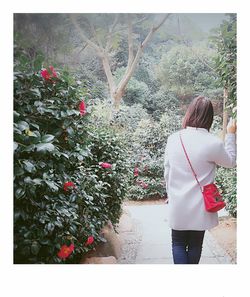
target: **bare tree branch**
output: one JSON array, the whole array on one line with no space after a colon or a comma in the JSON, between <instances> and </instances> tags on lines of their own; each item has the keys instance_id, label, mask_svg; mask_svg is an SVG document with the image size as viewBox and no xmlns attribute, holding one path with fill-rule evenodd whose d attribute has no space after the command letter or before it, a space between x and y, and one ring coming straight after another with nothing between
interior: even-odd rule
<instances>
[{"instance_id":1,"label":"bare tree branch","mask_svg":"<svg viewBox=\"0 0 250 297\"><path fill-rule=\"evenodd\" d=\"M71 14L71 19L75 27L78 31L82 39L90 46L94 49L95 49L100 58L101 58L103 66L107 79L109 86L111 92L114 92L115 86L114 79L111 70L110 65L107 54L102 48L93 42L87 37L85 35L76 20L76 19L75 15Z\"/></svg>"},{"instance_id":2,"label":"bare tree branch","mask_svg":"<svg viewBox=\"0 0 250 297\"><path fill-rule=\"evenodd\" d=\"M149 19L150 14L146 16L141 18L141 19L137 21L132 23L133 28L134 26L140 24L146 20Z\"/></svg>"},{"instance_id":3,"label":"bare tree branch","mask_svg":"<svg viewBox=\"0 0 250 297\"><path fill-rule=\"evenodd\" d=\"M79 56L80 54L88 45L89 44L85 43L82 48L78 51L77 55Z\"/></svg>"},{"instance_id":4,"label":"bare tree branch","mask_svg":"<svg viewBox=\"0 0 250 297\"><path fill-rule=\"evenodd\" d=\"M126 75L123 77L118 86L117 89L121 89L125 88L128 82L135 70L136 66L138 63L140 57L144 49L148 43L152 38L154 33L160 28L170 15L171 14L166 14L161 21L157 26L153 26L144 40L138 48L137 52L132 64L131 65L126 72Z\"/></svg>"},{"instance_id":5,"label":"bare tree branch","mask_svg":"<svg viewBox=\"0 0 250 297\"><path fill-rule=\"evenodd\" d=\"M111 41L113 33L114 30L118 22L119 16L119 14L115 14L114 22L113 23L109 29L108 38L107 36L107 41L106 45L105 50L106 51L108 52L110 49L111 45Z\"/></svg>"},{"instance_id":6,"label":"bare tree branch","mask_svg":"<svg viewBox=\"0 0 250 297\"><path fill-rule=\"evenodd\" d=\"M79 33L80 35L84 42L85 41L90 46L96 50L98 55L101 56L102 56L102 52L100 47L89 39L83 32L83 31L80 27L78 23L77 24L76 15L74 14L70 14L70 18L71 18L73 24Z\"/></svg>"},{"instance_id":7,"label":"bare tree branch","mask_svg":"<svg viewBox=\"0 0 250 297\"><path fill-rule=\"evenodd\" d=\"M124 26L124 27L120 29L115 31L116 32L110 31L109 34L108 39L113 39L111 38L115 35L113 34L122 33L126 33L128 28L126 27L128 26ZM139 20L135 22L132 22L132 27L133 27L139 24L148 19L149 19L149 16L146 16L144 17ZM115 26L113 26L113 28L114 30ZM107 51L107 46L105 50Z\"/></svg>"},{"instance_id":8,"label":"bare tree branch","mask_svg":"<svg viewBox=\"0 0 250 297\"><path fill-rule=\"evenodd\" d=\"M169 13L170 14L166 14L163 18L162 20L157 26L153 27L152 28L146 37L141 46L142 48L143 49L144 49L148 42L152 39L153 35L163 24L171 14Z\"/></svg>"},{"instance_id":9,"label":"bare tree branch","mask_svg":"<svg viewBox=\"0 0 250 297\"><path fill-rule=\"evenodd\" d=\"M100 48L103 48L102 42L101 41L97 34L96 30L93 23L90 21L89 24L91 31L98 44Z\"/></svg>"},{"instance_id":10,"label":"bare tree branch","mask_svg":"<svg viewBox=\"0 0 250 297\"><path fill-rule=\"evenodd\" d=\"M162 20L158 25L159 26L154 27L153 30L154 31L158 30L163 24L171 14L172 13L169 13L165 15Z\"/></svg>"},{"instance_id":11,"label":"bare tree branch","mask_svg":"<svg viewBox=\"0 0 250 297\"><path fill-rule=\"evenodd\" d=\"M127 68L128 70L131 66L134 59L133 48L133 42L132 33L133 35L132 28L133 30L132 25L131 16L129 15L127 15L128 21L128 63Z\"/></svg>"}]
</instances>

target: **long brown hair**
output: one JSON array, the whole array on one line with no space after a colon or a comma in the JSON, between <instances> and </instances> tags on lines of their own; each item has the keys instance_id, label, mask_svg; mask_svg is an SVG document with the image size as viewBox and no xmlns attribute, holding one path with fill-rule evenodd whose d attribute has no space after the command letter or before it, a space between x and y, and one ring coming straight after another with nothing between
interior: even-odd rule
<instances>
[{"instance_id":1,"label":"long brown hair","mask_svg":"<svg viewBox=\"0 0 250 297\"><path fill-rule=\"evenodd\" d=\"M185 116L183 120L183 128L186 128L187 126L199 128L204 128L208 130L210 129L213 121L214 112L213 110L213 106L211 102L208 98L201 96L197 96L199 97L194 98L192 102L190 104L186 112Z\"/></svg>"}]
</instances>

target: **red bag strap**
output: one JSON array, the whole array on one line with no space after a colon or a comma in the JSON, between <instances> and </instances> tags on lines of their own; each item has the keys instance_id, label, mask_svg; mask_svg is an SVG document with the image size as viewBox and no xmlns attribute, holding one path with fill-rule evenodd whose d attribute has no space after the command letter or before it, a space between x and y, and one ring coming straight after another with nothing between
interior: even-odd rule
<instances>
[{"instance_id":1,"label":"red bag strap","mask_svg":"<svg viewBox=\"0 0 250 297\"><path fill-rule=\"evenodd\" d=\"M185 154L187 160L189 164L193 174L199 186L202 193L203 193L202 187L197 177L197 175L194 170L190 160L186 151L181 135L181 133L179 133L180 140Z\"/></svg>"}]
</instances>

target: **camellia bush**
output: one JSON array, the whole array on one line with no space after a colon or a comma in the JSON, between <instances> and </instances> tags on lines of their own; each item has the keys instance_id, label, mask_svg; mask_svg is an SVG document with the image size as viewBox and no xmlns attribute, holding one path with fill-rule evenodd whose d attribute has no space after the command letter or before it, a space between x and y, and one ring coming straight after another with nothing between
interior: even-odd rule
<instances>
[{"instance_id":1,"label":"camellia bush","mask_svg":"<svg viewBox=\"0 0 250 297\"><path fill-rule=\"evenodd\" d=\"M226 203L226 209L229 213L231 215L234 217L238 216L237 215L237 169L235 168L225 168L218 166L216 173L215 180L217 184L221 191L221 193ZM215 116L214 119L213 124L211 128L211 133L215 134L218 138L222 136L222 118L219 116Z\"/></svg>"},{"instance_id":2,"label":"camellia bush","mask_svg":"<svg viewBox=\"0 0 250 297\"><path fill-rule=\"evenodd\" d=\"M132 146L133 157L131 159L131 164L134 169L134 180L127 193L127 198L133 200L157 199L164 197L165 192L164 169L164 154L168 136L179 129L181 124L181 120L179 116L171 112L167 112L162 115L159 122L157 122L151 119L145 119L141 120L131 138L132 142L131 146Z\"/></svg>"},{"instance_id":3,"label":"camellia bush","mask_svg":"<svg viewBox=\"0 0 250 297\"><path fill-rule=\"evenodd\" d=\"M230 169L221 167L219 167L216 172L216 175L215 180L217 184L226 203L226 209L229 213L231 215L234 217L237 217L237 169L235 168Z\"/></svg>"},{"instance_id":4,"label":"camellia bush","mask_svg":"<svg viewBox=\"0 0 250 297\"><path fill-rule=\"evenodd\" d=\"M82 255L104 240L100 232L103 226L109 221L116 225L121 214L121 204L126 192L127 185L126 178L128 169L126 151L121 138L115 135L110 131L98 128L91 119L91 101L86 100L86 94L92 93L90 89L63 71L59 73L52 65L41 69L41 59L35 63L36 69L30 65L24 50L15 47L14 93L14 263L79 263Z\"/></svg>"},{"instance_id":5,"label":"camellia bush","mask_svg":"<svg viewBox=\"0 0 250 297\"><path fill-rule=\"evenodd\" d=\"M143 155L140 160L134 163L134 178L132 183L127 193L128 198L131 200L139 200L158 199L163 197L165 193L165 186L163 178L163 165L162 158L152 158L148 155Z\"/></svg>"}]
</instances>

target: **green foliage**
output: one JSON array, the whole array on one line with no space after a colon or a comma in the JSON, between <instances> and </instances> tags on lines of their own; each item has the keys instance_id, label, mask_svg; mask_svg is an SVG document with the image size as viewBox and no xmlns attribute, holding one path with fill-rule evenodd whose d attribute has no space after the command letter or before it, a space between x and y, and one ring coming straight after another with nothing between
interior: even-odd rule
<instances>
[{"instance_id":1,"label":"green foliage","mask_svg":"<svg viewBox=\"0 0 250 297\"><path fill-rule=\"evenodd\" d=\"M79 104L90 92L89 87L83 84L79 86L78 81L64 72L49 80L44 80L39 72L34 72L25 61L20 61L20 51L24 56L26 51L15 50L14 94L14 259L15 263L78 263L82 255L104 240L100 233L101 228L110 220L114 225L118 222L121 212L121 203L126 193L128 170L126 148L121 138L115 135L110 131L95 126L91 120L91 100L85 102L87 106L87 115L81 116L79 110ZM65 260L60 259L57 255L62 245L73 243L75 247L74 252ZM85 246L86 241L89 236L93 236L96 240L91 246ZM112 164L111 169L101 167L99 162L108 162ZM73 182L76 187L64 188L66 182Z\"/></svg>"},{"instance_id":2,"label":"green foliage","mask_svg":"<svg viewBox=\"0 0 250 297\"><path fill-rule=\"evenodd\" d=\"M220 116L214 116L213 122L210 131L211 129L211 133L212 133L219 136L219 135L222 131L222 117Z\"/></svg>"},{"instance_id":3,"label":"green foliage","mask_svg":"<svg viewBox=\"0 0 250 297\"><path fill-rule=\"evenodd\" d=\"M106 129L111 129L120 135L129 135L130 138L131 133L135 131L141 119L145 119L149 118L149 116L144 108L139 104L135 104L131 106L128 106L122 103L118 112L113 112L112 108L112 104L110 100L105 100L101 101L99 100L95 100L95 104L93 107L91 122L96 123L94 124L108 128Z\"/></svg>"},{"instance_id":4,"label":"green foliage","mask_svg":"<svg viewBox=\"0 0 250 297\"><path fill-rule=\"evenodd\" d=\"M212 51L205 50L202 48L192 48L187 46L181 45L176 45L163 55L160 63L157 70L158 76L164 86L179 96L191 95L197 93L203 92L204 90L214 88L215 78L213 71L206 64L211 64L213 55Z\"/></svg>"},{"instance_id":5,"label":"green foliage","mask_svg":"<svg viewBox=\"0 0 250 297\"><path fill-rule=\"evenodd\" d=\"M128 105L132 105L136 103L139 104L143 104L146 99L150 96L150 92L148 87L147 84L142 81L138 81L136 78L132 77L129 82L126 89L125 93L123 97L124 102ZM125 72L125 67L120 67L122 68L117 69L115 73L115 75L117 83L118 83L120 79L121 79Z\"/></svg>"},{"instance_id":6,"label":"green foliage","mask_svg":"<svg viewBox=\"0 0 250 297\"><path fill-rule=\"evenodd\" d=\"M119 112L115 114L110 124L115 126L113 127L119 128L119 131L129 135L135 131L139 124L141 120L149 119L150 116L148 115L147 111L143 108L141 104L135 104L131 106L126 106L128 105L123 104L120 108Z\"/></svg>"},{"instance_id":7,"label":"green foliage","mask_svg":"<svg viewBox=\"0 0 250 297\"><path fill-rule=\"evenodd\" d=\"M161 116L165 114L170 113L176 114L180 113L180 102L179 100L174 93L169 91L169 90L164 87L161 87L158 92L157 92L150 97L150 100L147 101L147 109L150 114L152 114L152 117L156 120L160 120Z\"/></svg>"},{"instance_id":8,"label":"green foliage","mask_svg":"<svg viewBox=\"0 0 250 297\"><path fill-rule=\"evenodd\" d=\"M176 113L178 112L180 103L178 99L174 93L164 86L160 88L160 82L157 77L152 65L154 65L154 59L148 55L143 56L134 76L130 80L126 89L126 91L123 97L123 100L125 104L134 108L136 104L140 104L148 114L152 115L154 119L159 120L162 114L172 111ZM117 69L115 73L116 81L117 83L125 73L125 69L126 68L122 67Z\"/></svg>"},{"instance_id":9,"label":"green foliage","mask_svg":"<svg viewBox=\"0 0 250 297\"><path fill-rule=\"evenodd\" d=\"M131 200L157 199L163 197L165 193L165 187L163 177L163 158L153 158L148 155L144 155L134 164L134 168L138 168L138 176L134 176L133 182L129 188L126 196Z\"/></svg>"},{"instance_id":10,"label":"green foliage","mask_svg":"<svg viewBox=\"0 0 250 297\"><path fill-rule=\"evenodd\" d=\"M124 198L139 200L163 197L165 190L165 183L163 177L163 156L168 136L181 127L181 113L184 108L180 98L191 98L197 94L202 94L220 102L222 91L216 84L217 75L210 69L214 67L214 50L207 46L196 45L192 47L183 45L182 36L176 33L181 28L176 20L171 18L165 30L160 30L146 49L127 87L119 112L113 113L106 83L106 78L101 62L90 47L85 47L77 36L66 15L56 15L54 19L44 15L20 15L15 17L16 35L23 47L15 47L14 100L14 251L15 263L78 263L81 256L104 240L100 233L101 228L109 221L117 225L122 210L121 206ZM222 32L217 39L220 58L217 59L217 65L223 88L227 82L230 95L228 106L234 110L236 100L235 75L236 57L235 24L230 27L230 22L221 27ZM123 75L127 65L128 53L126 23L126 15L121 15L111 42L110 65L117 83ZM236 169L231 170L219 168L216 178L220 184L230 213L236 216ZM92 34L88 22L92 20L97 30L97 36L104 45L108 41L105 37L114 20L110 15L86 15L80 16L80 24L88 37ZM139 45L151 27L154 16L144 15L148 19L133 27L134 50ZM186 40L203 40L204 36L183 15L179 19ZM48 81L43 80L40 74L41 66L50 66L49 61L56 61L55 68L59 68L58 77ZM58 258L57 254L63 244L75 244L74 253L64 261ZM221 131L221 118L216 116L211 131L217 134ZM87 105L87 114L82 117L79 112L79 104L83 97ZM64 184L70 181L77 186L64 191ZM89 235L96 240L91 246L84 245ZM112 164L112 168L101 168L100 161ZM135 21L141 20L142 15L133 15ZM133 176L134 168L138 168L138 176ZM224 49L220 41L226 41ZM46 53L46 60L41 53Z\"/></svg>"},{"instance_id":11,"label":"green foliage","mask_svg":"<svg viewBox=\"0 0 250 297\"><path fill-rule=\"evenodd\" d=\"M93 64L89 62L89 67L85 65L81 65L81 67L75 71L77 73L73 74L78 77L78 79L79 83L88 86L88 87L91 91L91 93L87 94L89 98L93 99L95 103L95 101L100 99L101 100L105 100L106 97L107 99L108 94L108 90L106 84L101 80L92 69L94 68L99 70L96 64L92 65ZM91 70L87 69L91 67L92 68Z\"/></svg>"},{"instance_id":12,"label":"green foliage","mask_svg":"<svg viewBox=\"0 0 250 297\"><path fill-rule=\"evenodd\" d=\"M137 128L130 138L132 155L133 157L131 161L132 169L138 166L139 172L138 177L135 177L133 183L129 189L127 196L130 199L134 199L139 200L143 199L163 197L165 190L165 186L163 176L164 171L163 164L163 157L168 136L179 129L180 129L180 117L172 113L166 113L161 117L159 123L151 119L145 119L140 121ZM148 185L145 189L144 183Z\"/></svg>"},{"instance_id":13,"label":"green foliage","mask_svg":"<svg viewBox=\"0 0 250 297\"><path fill-rule=\"evenodd\" d=\"M133 140L135 144L134 151L146 151L146 153L153 157L154 156L160 157L163 155L168 136L179 129L181 125L180 116L174 114L170 111L163 114L159 122L148 119L149 120L142 120L139 124L133 136Z\"/></svg>"},{"instance_id":14,"label":"green foliage","mask_svg":"<svg viewBox=\"0 0 250 297\"><path fill-rule=\"evenodd\" d=\"M153 53L149 54L145 53L144 54L141 58L139 63L134 74L134 78L140 82L144 82L148 87L151 94L151 95L158 91L161 85L160 82L157 77L154 68L156 62L157 64L158 58L154 57L153 58Z\"/></svg>"},{"instance_id":15,"label":"green foliage","mask_svg":"<svg viewBox=\"0 0 250 297\"><path fill-rule=\"evenodd\" d=\"M238 216L237 215L237 168L230 169L219 167L217 170L215 180L218 186L227 205L226 206L226 210L234 217Z\"/></svg>"},{"instance_id":16,"label":"green foliage","mask_svg":"<svg viewBox=\"0 0 250 297\"><path fill-rule=\"evenodd\" d=\"M37 61L37 56L42 54L47 63L51 63L53 60L53 64L58 63L63 57L65 65L65 57L71 56L69 54L73 49L73 39L71 26L69 23L65 14L56 13L52 14L38 13L18 13L14 15L15 42L21 47L26 49L26 54L31 64L35 61ZM38 62L37 66L39 66Z\"/></svg>"},{"instance_id":17,"label":"green foliage","mask_svg":"<svg viewBox=\"0 0 250 297\"><path fill-rule=\"evenodd\" d=\"M233 117L236 117L237 97L237 72L236 68L237 58L237 51L236 28L236 14L230 14L230 18L228 21L224 21L220 27L211 38L215 44L218 54L215 60L216 64L216 69L218 73L219 77L219 82L222 87L227 89L228 93L228 99L226 105L228 109L232 112Z\"/></svg>"}]
</instances>

